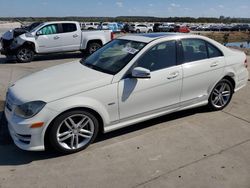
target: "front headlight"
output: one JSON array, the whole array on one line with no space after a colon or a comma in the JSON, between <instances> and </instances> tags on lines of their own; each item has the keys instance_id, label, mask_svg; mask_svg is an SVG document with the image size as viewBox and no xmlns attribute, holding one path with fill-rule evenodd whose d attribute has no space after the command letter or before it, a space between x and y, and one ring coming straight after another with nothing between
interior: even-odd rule
<instances>
[{"instance_id":1,"label":"front headlight","mask_svg":"<svg viewBox=\"0 0 250 188\"><path fill-rule=\"evenodd\" d=\"M34 101L26 103L25 103L21 105L18 105L15 110L15 115L16 115L23 118L27 119L32 117L36 115L38 113L39 113L46 104L45 102L41 101Z\"/></svg>"}]
</instances>

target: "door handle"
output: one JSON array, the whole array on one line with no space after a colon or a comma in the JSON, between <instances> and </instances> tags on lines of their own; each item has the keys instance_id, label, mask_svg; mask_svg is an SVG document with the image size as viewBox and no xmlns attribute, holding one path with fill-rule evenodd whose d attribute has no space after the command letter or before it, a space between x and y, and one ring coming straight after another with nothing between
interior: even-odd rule
<instances>
[{"instance_id":1,"label":"door handle","mask_svg":"<svg viewBox=\"0 0 250 188\"><path fill-rule=\"evenodd\" d=\"M170 74L167 78L169 79L173 79L179 76L179 72L174 72Z\"/></svg>"},{"instance_id":2,"label":"door handle","mask_svg":"<svg viewBox=\"0 0 250 188\"><path fill-rule=\"evenodd\" d=\"M218 62L213 62L210 66L210 67L214 67L218 66Z\"/></svg>"},{"instance_id":3,"label":"door handle","mask_svg":"<svg viewBox=\"0 0 250 188\"><path fill-rule=\"evenodd\" d=\"M55 36L54 39L56 40L60 38L59 36Z\"/></svg>"},{"instance_id":4,"label":"door handle","mask_svg":"<svg viewBox=\"0 0 250 188\"><path fill-rule=\"evenodd\" d=\"M74 34L73 37L74 38L78 37L78 35L76 34Z\"/></svg>"}]
</instances>

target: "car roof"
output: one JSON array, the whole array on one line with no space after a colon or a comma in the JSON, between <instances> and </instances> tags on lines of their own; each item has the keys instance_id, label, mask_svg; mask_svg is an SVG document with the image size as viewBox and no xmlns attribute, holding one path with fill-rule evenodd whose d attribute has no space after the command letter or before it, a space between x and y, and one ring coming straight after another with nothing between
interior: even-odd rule
<instances>
[{"instance_id":1,"label":"car roof","mask_svg":"<svg viewBox=\"0 0 250 188\"><path fill-rule=\"evenodd\" d=\"M48 21L50 22L45 22L43 23L47 25L48 24L55 24L68 23L79 23L75 21Z\"/></svg>"},{"instance_id":2,"label":"car roof","mask_svg":"<svg viewBox=\"0 0 250 188\"><path fill-rule=\"evenodd\" d=\"M141 42L150 43L152 41L163 38L171 38L181 36L190 36L189 34L177 33L145 33L143 34L138 34L128 35L120 37L118 38L120 39L127 40L131 40Z\"/></svg>"}]
</instances>

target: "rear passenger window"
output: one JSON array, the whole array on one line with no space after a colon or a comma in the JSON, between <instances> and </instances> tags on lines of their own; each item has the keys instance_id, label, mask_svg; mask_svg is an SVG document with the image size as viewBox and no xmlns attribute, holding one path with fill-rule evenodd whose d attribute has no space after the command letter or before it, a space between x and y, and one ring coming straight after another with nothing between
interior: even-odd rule
<instances>
[{"instance_id":1,"label":"rear passenger window","mask_svg":"<svg viewBox=\"0 0 250 188\"><path fill-rule=\"evenodd\" d=\"M77 29L76 24L70 23L66 23L62 24L63 33L72 32L76 31Z\"/></svg>"},{"instance_id":2,"label":"rear passenger window","mask_svg":"<svg viewBox=\"0 0 250 188\"><path fill-rule=\"evenodd\" d=\"M209 56L209 58L211 58L223 56L222 52L216 47L212 45L209 43L207 43L208 50Z\"/></svg>"},{"instance_id":3,"label":"rear passenger window","mask_svg":"<svg viewBox=\"0 0 250 188\"><path fill-rule=\"evenodd\" d=\"M205 41L197 39L183 39L182 42L183 50L184 60L185 62L189 62L196 61L208 58L207 50Z\"/></svg>"},{"instance_id":4,"label":"rear passenger window","mask_svg":"<svg viewBox=\"0 0 250 188\"><path fill-rule=\"evenodd\" d=\"M174 41L168 41L163 43L162 43L155 46L145 53L137 62L136 68L137 67L141 67L151 70L149 71L154 71L164 69L176 65L176 42Z\"/></svg>"}]
</instances>

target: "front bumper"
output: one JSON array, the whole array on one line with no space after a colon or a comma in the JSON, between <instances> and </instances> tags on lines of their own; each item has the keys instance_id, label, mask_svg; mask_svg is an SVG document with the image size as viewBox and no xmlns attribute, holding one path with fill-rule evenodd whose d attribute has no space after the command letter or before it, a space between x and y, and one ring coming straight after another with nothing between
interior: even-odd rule
<instances>
[{"instance_id":1,"label":"front bumper","mask_svg":"<svg viewBox=\"0 0 250 188\"><path fill-rule=\"evenodd\" d=\"M0 51L1 54L4 55L15 55L17 50L18 49L13 49L9 48L5 49L6 48L1 48Z\"/></svg>"},{"instance_id":2,"label":"front bumper","mask_svg":"<svg viewBox=\"0 0 250 188\"><path fill-rule=\"evenodd\" d=\"M13 112L11 111L6 107L5 108L5 114L8 124L8 128L11 136L15 144L15 145L21 149L29 151L41 151L45 150L44 140L45 134L46 129L56 113L56 112L44 107L45 108L35 116L33 118L27 119L23 119L16 116L15 116ZM43 126L39 128L30 128L32 124L37 122L44 122Z\"/></svg>"}]
</instances>

